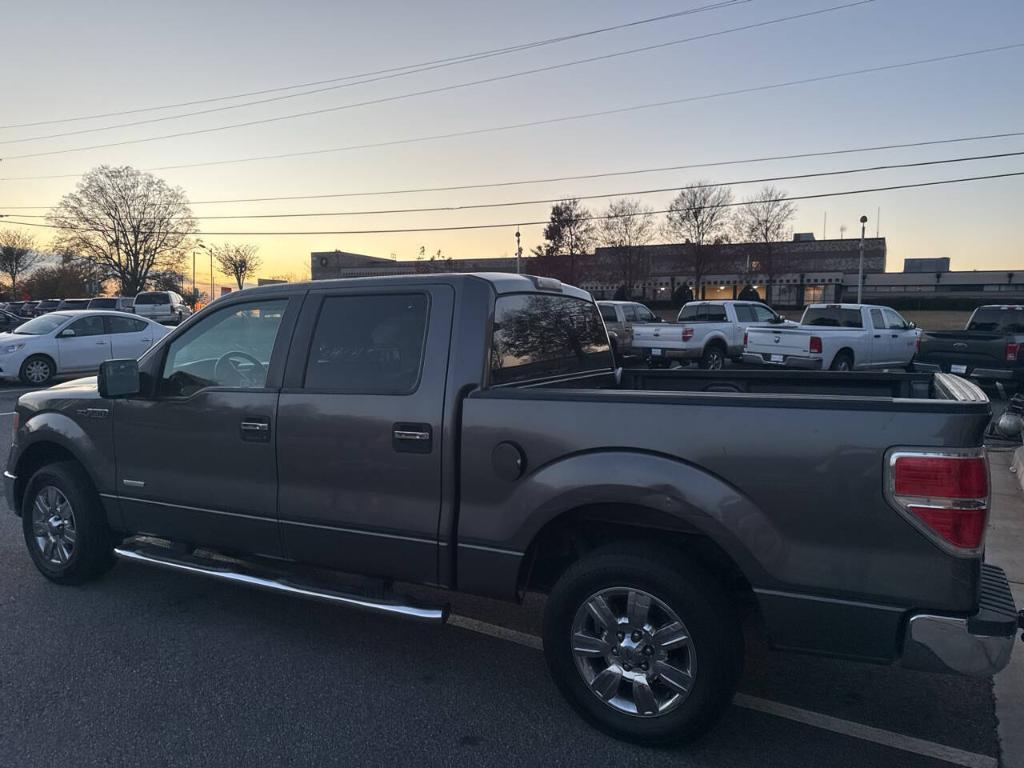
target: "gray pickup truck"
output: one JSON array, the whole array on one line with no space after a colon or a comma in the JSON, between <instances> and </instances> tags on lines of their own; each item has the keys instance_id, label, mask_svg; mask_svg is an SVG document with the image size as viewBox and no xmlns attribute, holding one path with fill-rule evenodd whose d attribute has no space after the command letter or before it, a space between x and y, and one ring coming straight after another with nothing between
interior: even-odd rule
<instances>
[{"instance_id":1,"label":"gray pickup truck","mask_svg":"<svg viewBox=\"0 0 1024 768\"><path fill-rule=\"evenodd\" d=\"M983 381L997 381L1020 385L1024 380L1024 305L986 305L976 308L962 331L928 331L922 336L920 350L915 360L915 369L934 372L945 371Z\"/></svg>"},{"instance_id":2,"label":"gray pickup truck","mask_svg":"<svg viewBox=\"0 0 1024 768\"><path fill-rule=\"evenodd\" d=\"M615 370L599 310L588 294L549 279L518 275L433 275L267 286L230 295L189 319L140 358L105 362L97 376L21 395L5 479L9 506L22 517L25 543L37 570L56 583L77 584L104 574L118 558L396 616L441 623L448 606L405 598L393 583L410 582L516 602L528 591L546 593L543 632L546 661L559 688L585 719L618 737L651 744L694 737L710 728L730 701L743 663L743 620L762 620L775 647L929 670L989 676L1007 665L1020 621L1002 570L983 562L989 488L982 436L991 413L987 397L972 384L950 374Z\"/></svg>"}]
</instances>

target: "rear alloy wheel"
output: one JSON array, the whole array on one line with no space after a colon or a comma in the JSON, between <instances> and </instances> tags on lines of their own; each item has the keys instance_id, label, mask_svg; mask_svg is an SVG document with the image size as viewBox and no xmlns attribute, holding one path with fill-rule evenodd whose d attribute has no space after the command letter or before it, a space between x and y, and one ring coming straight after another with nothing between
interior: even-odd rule
<instances>
[{"instance_id":1,"label":"rear alloy wheel","mask_svg":"<svg viewBox=\"0 0 1024 768\"><path fill-rule=\"evenodd\" d=\"M35 355L28 358L23 364L20 371L20 378L24 384L36 386L45 386L51 382L55 374L55 367L52 361L48 358L42 355Z\"/></svg>"},{"instance_id":2,"label":"rear alloy wheel","mask_svg":"<svg viewBox=\"0 0 1024 768\"><path fill-rule=\"evenodd\" d=\"M618 738L649 745L688 740L702 735L715 724L731 700L742 665L743 649L739 621L719 583L673 550L638 543L617 545L598 550L571 566L553 588L544 609L544 652L551 675L564 695L582 716L598 728Z\"/></svg>"},{"instance_id":3,"label":"rear alloy wheel","mask_svg":"<svg viewBox=\"0 0 1024 768\"><path fill-rule=\"evenodd\" d=\"M849 353L841 352L834 359L830 367L831 371L847 372L853 370L853 360Z\"/></svg>"},{"instance_id":4,"label":"rear alloy wheel","mask_svg":"<svg viewBox=\"0 0 1024 768\"><path fill-rule=\"evenodd\" d=\"M725 354L723 350L715 344L705 349L700 361L700 368L707 370L720 370L724 367L725 359Z\"/></svg>"}]
</instances>

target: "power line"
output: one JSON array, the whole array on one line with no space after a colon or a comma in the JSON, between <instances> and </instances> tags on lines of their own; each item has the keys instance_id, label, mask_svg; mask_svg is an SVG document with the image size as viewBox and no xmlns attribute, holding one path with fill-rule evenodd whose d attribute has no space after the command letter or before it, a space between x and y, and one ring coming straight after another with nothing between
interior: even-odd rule
<instances>
[{"instance_id":1,"label":"power line","mask_svg":"<svg viewBox=\"0 0 1024 768\"><path fill-rule=\"evenodd\" d=\"M845 4L670 41L505 74L341 105L191 130L135 139L128 139L102 144L7 156L6 160L40 157L164 140L244 128L393 102L500 82L518 78L665 48L733 33L820 15L875 2L875 0L855 0ZM28 138L0 140L0 144L23 143L152 123L205 114L278 100L283 96L272 99L204 110L173 116L166 116L103 127L84 129Z\"/></svg>"},{"instance_id":2,"label":"power line","mask_svg":"<svg viewBox=\"0 0 1024 768\"><path fill-rule=\"evenodd\" d=\"M176 164L153 167L143 170L152 171L176 170L272 160L387 147L487 134L633 112L734 95L766 91L776 89L946 61L1024 47L1024 42L1010 45L958 53L949 55L856 70L779 83L631 106L525 122L416 137L337 147L210 161ZM66 178L77 178L82 174L58 174L50 175L0 177L0 181L15 181Z\"/></svg>"},{"instance_id":3,"label":"power line","mask_svg":"<svg viewBox=\"0 0 1024 768\"><path fill-rule=\"evenodd\" d=\"M58 124L110 117L114 117L197 105L280 92L372 77L377 79L363 81L370 82L491 58L633 27L659 22L748 3L754 0L723 0L712 4L610 26L515 45L362 73L226 95L147 107L14 124L0 126L0 130ZM384 75L391 77L376 77Z\"/></svg>"},{"instance_id":4,"label":"power line","mask_svg":"<svg viewBox=\"0 0 1024 768\"><path fill-rule=\"evenodd\" d=\"M483 183L367 191L203 200L191 201L191 205L224 204L380 196L474 190L585 180L717 167L832 156L899 149L903 149L1019 137L1024 136L1024 131L1011 131L1001 133L987 134L819 151L763 156L751 158L726 160L585 174ZM53 205L0 205L0 210L49 210Z\"/></svg>"},{"instance_id":5,"label":"power line","mask_svg":"<svg viewBox=\"0 0 1024 768\"><path fill-rule=\"evenodd\" d=\"M549 219L531 221L519 221L489 224L361 230L299 231L255 231L199 232L205 236L306 236L392 234L453 231L463 231L548 225ZM800 201L929 187L1024 176L1024 171L1019 171L934 181L902 184L842 191L780 197L781 201ZM584 219L595 221L643 215L655 215L668 213L672 209L663 209L623 215L592 215ZM57 229L62 227L10 219L9 224L51 229ZM721 208L742 206L748 204L740 200L703 208ZM103 230L88 229L82 231L99 232Z\"/></svg>"},{"instance_id":6,"label":"power line","mask_svg":"<svg viewBox=\"0 0 1024 768\"><path fill-rule=\"evenodd\" d=\"M1000 153L896 164L889 164L855 168L707 183L620 192L581 195L573 194L550 198L488 203L409 208L324 212L278 213L198 216L192 218L205 221L216 220L269 219L347 216L364 216L448 212L501 208L556 203L566 199L588 200L636 196L718 187L737 186L799 180L891 170L923 167L1024 156L1024 151ZM47 218L42 214L21 214L22 218Z\"/></svg>"}]
</instances>

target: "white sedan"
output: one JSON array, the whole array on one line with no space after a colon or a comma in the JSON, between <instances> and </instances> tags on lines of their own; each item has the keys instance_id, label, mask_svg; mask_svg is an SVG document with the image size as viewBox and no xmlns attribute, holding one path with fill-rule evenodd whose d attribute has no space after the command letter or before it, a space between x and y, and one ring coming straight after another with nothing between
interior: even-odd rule
<instances>
[{"instance_id":1,"label":"white sedan","mask_svg":"<svg viewBox=\"0 0 1024 768\"><path fill-rule=\"evenodd\" d=\"M169 331L166 327L144 318L115 311L80 310L53 312L28 321L9 332L0 334L0 379L21 379L26 385L47 386L58 375L96 371L102 361L111 359L138 358Z\"/></svg>"}]
</instances>

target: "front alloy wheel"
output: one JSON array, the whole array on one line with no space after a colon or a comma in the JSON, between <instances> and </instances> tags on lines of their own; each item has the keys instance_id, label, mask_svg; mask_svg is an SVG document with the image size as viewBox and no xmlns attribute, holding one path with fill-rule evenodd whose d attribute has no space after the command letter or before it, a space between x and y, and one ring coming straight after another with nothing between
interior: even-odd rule
<instances>
[{"instance_id":1,"label":"front alloy wheel","mask_svg":"<svg viewBox=\"0 0 1024 768\"><path fill-rule=\"evenodd\" d=\"M37 492L32 506L32 533L41 558L46 563L60 567L67 565L73 556L77 539L74 511L67 497L57 488L48 484Z\"/></svg>"},{"instance_id":2,"label":"front alloy wheel","mask_svg":"<svg viewBox=\"0 0 1024 768\"><path fill-rule=\"evenodd\" d=\"M678 707L688 697L694 679L696 656L687 628L671 608L650 593L637 588L613 587L594 593L577 610L572 627L572 648L577 670L593 693L610 707L625 714L646 717L664 714Z\"/></svg>"},{"instance_id":3,"label":"front alloy wheel","mask_svg":"<svg viewBox=\"0 0 1024 768\"><path fill-rule=\"evenodd\" d=\"M54 376L53 364L43 356L35 356L28 359L23 366L21 372L21 377L24 382L31 385L43 385L48 383Z\"/></svg>"}]
</instances>

